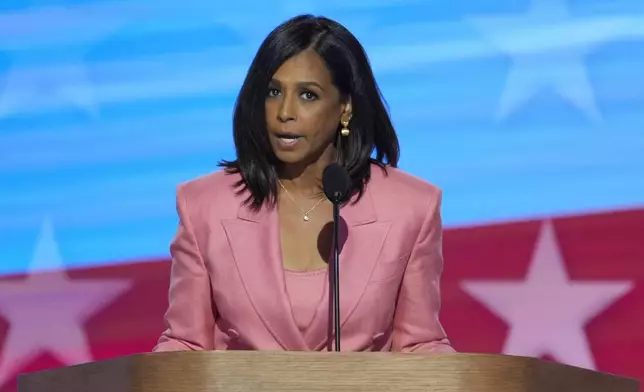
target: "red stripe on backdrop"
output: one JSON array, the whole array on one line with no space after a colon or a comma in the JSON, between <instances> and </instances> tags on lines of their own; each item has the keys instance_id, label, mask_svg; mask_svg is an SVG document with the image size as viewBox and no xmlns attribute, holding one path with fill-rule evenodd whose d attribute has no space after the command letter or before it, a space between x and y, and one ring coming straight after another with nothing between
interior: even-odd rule
<instances>
[{"instance_id":1,"label":"red stripe on backdrop","mask_svg":"<svg viewBox=\"0 0 644 392\"><path fill-rule=\"evenodd\" d=\"M444 241L445 269L443 280L443 322L456 349L462 352L480 352L499 353L506 349L525 350L547 359L563 361L558 352L563 350L569 361L588 361L602 371L644 379L644 255L644 210L630 211L554 219L552 227L542 221L509 223L445 231ZM15 374L60 366L85 355L94 361L151 350L163 328L162 319L167 303L169 261L155 261L68 271L60 273L40 274L37 287L29 292L8 284L25 282L26 276L7 277L0 280L0 292L13 294L10 307L0 299L0 379L5 378L0 392L15 392ZM76 296L50 293L48 283L53 281L63 286L83 282L91 287L113 288L112 296L94 294L101 304L88 309ZM85 333L87 344L82 339L70 346L57 337L56 327L65 328L64 322L49 315L49 310L67 308L79 308L80 331ZM547 290L529 291L533 298L543 293L543 302L531 302L520 295L530 269L532 278ZM571 319L568 314L584 308L587 320L578 331L570 327ZM583 289L582 296L571 291L570 297L563 296L554 302L549 295L558 289ZM517 283L509 288L519 290L517 296L497 296L498 287L507 290L507 281ZM107 282L129 282L128 289L120 291ZM576 308L567 313L556 312L568 303ZM562 265L566 279L561 286L557 277ZM589 353L574 351L588 342ZM15 313L20 313L20 334L16 336L17 319ZM20 336L20 344L10 343ZM581 345L568 347L571 341ZM10 372L3 377L3 371L9 368ZM550 262L559 258L562 264ZM34 322L25 327L25 320ZM84 345L90 350L84 354Z\"/></svg>"}]
</instances>

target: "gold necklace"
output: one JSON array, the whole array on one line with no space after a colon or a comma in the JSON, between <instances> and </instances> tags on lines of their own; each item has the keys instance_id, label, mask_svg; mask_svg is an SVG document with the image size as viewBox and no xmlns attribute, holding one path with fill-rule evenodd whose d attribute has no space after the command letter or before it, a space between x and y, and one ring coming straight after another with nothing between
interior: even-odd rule
<instances>
[{"instance_id":1,"label":"gold necklace","mask_svg":"<svg viewBox=\"0 0 644 392\"><path fill-rule=\"evenodd\" d=\"M299 205L295 199L285 187L279 179L278 178L278 182L282 189L284 190L286 194L298 208L302 212L304 221L309 221L310 219L309 215L320 203L326 199L326 196L324 196L312 207L307 211L304 211Z\"/></svg>"}]
</instances>

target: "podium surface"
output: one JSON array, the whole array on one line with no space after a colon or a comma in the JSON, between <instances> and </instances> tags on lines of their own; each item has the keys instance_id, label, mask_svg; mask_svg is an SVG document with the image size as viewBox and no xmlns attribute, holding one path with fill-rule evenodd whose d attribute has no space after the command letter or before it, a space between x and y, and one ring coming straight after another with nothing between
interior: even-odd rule
<instances>
[{"instance_id":1,"label":"podium surface","mask_svg":"<svg viewBox=\"0 0 644 392\"><path fill-rule=\"evenodd\" d=\"M492 392L639 392L639 382L635 380L532 358L503 355L473 354L358 353L223 351L207 351L193 352L183 351L141 354L26 374L18 376L18 392L25 392L232 392L251 391L255 392L326 391L369 391Z\"/></svg>"}]
</instances>

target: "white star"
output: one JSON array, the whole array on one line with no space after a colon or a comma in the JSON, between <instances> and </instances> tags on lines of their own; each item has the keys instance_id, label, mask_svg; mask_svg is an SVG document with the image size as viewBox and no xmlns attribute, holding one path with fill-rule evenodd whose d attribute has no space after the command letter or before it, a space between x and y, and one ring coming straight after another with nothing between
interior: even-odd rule
<instances>
[{"instance_id":1,"label":"white star","mask_svg":"<svg viewBox=\"0 0 644 392\"><path fill-rule=\"evenodd\" d=\"M470 21L502 50L512 57L512 64L497 112L497 119L503 119L529 100L537 93L545 89L550 89L574 105L594 121L601 120L592 89L582 58L598 44L623 33L627 20L623 19L591 21L593 26L589 28L589 20L581 21L570 18L563 0L533 0L530 9L524 17L501 17L475 18Z\"/></svg>"},{"instance_id":2,"label":"white star","mask_svg":"<svg viewBox=\"0 0 644 392\"><path fill-rule=\"evenodd\" d=\"M56 109L70 104L83 110L95 118L99 115L97 102L84 58L88 45L95 42L114 30L123 22L123 15L102 15L80 7L76 9L53 7L44 7L2 16L3 25L0 29L0 49L8 55L10 63L9 72L4 78L0 77L0 118L13 113ZM46 47L59 49L55 52L60 59L50 62L45 51L41 56L38 51Z\"/></svg>"},{"instance_id":3,"label":"white star","mask_svg":"<svg viewBox=\"0 0 644 392\"><path fill-rule=\"evenodd\" d=\"M549 354L559 362L595 370L595 364L584 329L586 324L634 287L631 281L571 281L568 276L562 256L559 250L552 223L544 221L525 281L466 281L461 285L464 290L504 320L511 328L503 349L503 354L539 357Z\"/></svg>"},{"instance_id":4,"label":"white star","mask_svg":"<svg viewBox=\"0 0 644 392\"><path fill-rule=\"evenodd\" d=\"M27 278L21 281L10 280L0 282L0 314L9 324L9 329L0 359L0 387L32 359L37 355L46 351L53 355L65 365L70 365L92 361L92 357L83 324L98 311L130 288L132 284L126 280L112 279L70 279L64 271L57 245L54 239L50 222L47 219L43 225L30 268L32 272Z\"/></svg>"}]
</instances>

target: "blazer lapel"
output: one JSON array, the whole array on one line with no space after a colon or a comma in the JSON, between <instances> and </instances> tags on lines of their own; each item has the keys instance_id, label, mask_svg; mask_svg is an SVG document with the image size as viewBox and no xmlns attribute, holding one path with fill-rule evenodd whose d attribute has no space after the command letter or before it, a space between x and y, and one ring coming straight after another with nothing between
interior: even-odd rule
<instances>
[{"instance_id":1,"label":"blazer lapel","mask_svg":"<svg viewBox=\"0 0 644 392\"><path fill-rule=\"evenodd\" d=\"M390 222L378 222L370 194L368 190L363 195L362 200L356 204L348 204L341 208L339 229L340 245L339 267L340 285L340 312L341 326L345 324L360 300L366 288L378 259L390 227ZM316 350L331 344L333 333L331 292L329 282L325 287L323 299L320 303L310 327L304 338L310 348ZM332 263L333 254L328 262Z\"/></svg>"},{"instance_id":2,"label":"blazer lapel","mask_svg":"<svg viewBox=\"0 0 644 392\"><path fill-rule=\"evenodd\" d=\"M285 286L279 232L277 210L263 207L257 214L242 206L238 214L238 219L222 221L225 230L242 280L248 295L258 315L278 343L287 351L303 351L308 349L293 317L290 303Z\"/></svg>"}]
</instances>

